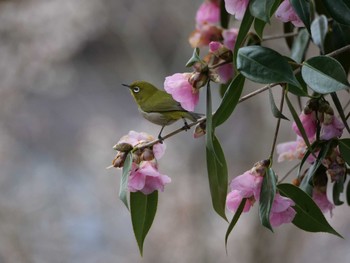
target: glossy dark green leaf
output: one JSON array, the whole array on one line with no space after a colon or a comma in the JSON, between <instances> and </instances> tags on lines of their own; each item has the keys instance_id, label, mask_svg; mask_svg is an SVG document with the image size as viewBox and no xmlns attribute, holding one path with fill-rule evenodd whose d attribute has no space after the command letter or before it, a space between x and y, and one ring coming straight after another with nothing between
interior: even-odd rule
<instances>
[{"instance_id":1,"label":"glossy dark green leaf","mask_svg":"<svg viewBox=\"0 0 350 263\"><path fill-rule=\"evenodd\" d=\"M337 95L338 94L334 92L330 94L334 103L341 119L345 127L350 134L350 128L347 121L345 114L343 110L343 108L339 99Z\"/></svg>"},{"instance_id":2,"label":"glossy dark green leaf","mask_svg":"<svg viewBox=\"0 0 350 263\"><path fill-rule=\"evenodd\" d=\"M306 96L307 97L309 96L307 86L303 79L301 75L301 74L300 70L299 72L295 74L296 78L300 84L300 87L294 86L296 85L288 84L287 83L288 89L288 91L293 94L297 96L304 97Z\"/></svg>"},{"instance_id":3,"label":"glossy dark green leaf","mask_svg":"<svg viewBox=\"0 0 350 263\"><path fill-rule=\"evenodd\" d=\"M266 24L267 23L259 19L255 18L254 21L254 29L259 38L262 39L263 37L263 32Z\"/></svg>"},{"instance_id":4,"label":"glossy dark green leaf","mask_svg":"<svg viewBox=\"0 0 350 263\"><path fill-rule=\"evenodd\" d=\"M234 47L233 58L234 63L237 63L237 56L239 48L243 45L247 35L254 20L254 18L250 13L249 8L247 8L241 23L239 29L238 36L237 34L236 42Z\"/></svg>"},{"instance_id":5,"label":"glossy dark green leaf","mask_svg":"<svg viewBox=\"0 0 350 263\"><path fill-rule=\"evenodd\" d=\"M216 111L213 116L213 120L212 121L214 126L216 127L220 125L226 121L230 116L234 110L236 106L237 105L242 92L245 80L244 76L240 74L238 74L235 78L230 84L228 88L225 93L220 105Z\"/></svg>"},{"instance_id":6,"label":"glossy dark green leaf","mask_svg":"<svg viewBox=\"0 0 350 263\"><path fill-rule=\"evenodd\" d=\"M289 34L294 32L294 27L291 22L286 22L288 23L283 23L283 30L284 34ZM289 37L285 37L285 39L286 43L290 50L292 47L292 45L294 41L294 36L287 36Z\"/></svg>"},{"instance_id":7,"label":"glossy dark green leaf","mask_svg":"<svg viewBox=\"0 0 350 263\"><path fill-rule=\"evenodd\" d=\"M322 15L314 19L311 25L311 34L313 41L320 49L322 54L326 53L325 52L324 45L324 41L328 32L328 20L326 16Z\"/></svg>"},{"instance_id":8,"label":"glossy dark green leaf","mask_svg":"<svg viewBox=\"0 0 350 263\"><path fill-rule=\"evenodd\" d=\"M348 0L324 0L322 1L327 10L335 20L342 24L349 25L350 25L350 1Z\"/></svg>"},{"instance_id":9,"label":"glossy dark green leaf","mask_svg":"<svg viewBox=\"0 0 350 263\"><path fill-rule=\"evenodd\" d=\"M228 238L231 232L238 221L243 211L247 199L245 198L243 198L237 210L230 223L225 236L225 247L227 252L227 244Z\"/></svg>"},{"instance_id":10,"label":"glossy dark green leaf","mask_svg":"<svg viewBox=\"0 0 350 263\"><path fill-rule=\"evenodd\" d=\"M309 86L314 91L322 94L326 94L349 88L349 83L348 83L346 74L342 66L338 61L333 58L326 56L318 56L310 59L304 62L302 68L302 75L304 80Z\"/></svg>"},{"instance_id":11,"label":"glossy dark green leaf","mask_svg":"<svg viewBox=\"0 0 350 263\"><path fill-rule=\"evenodd\" d=\"M132 164L132 154L133 153L129 152L126 157L123 167L121 180L120 183L119 196L120 200L124 203L127 208L128 209L129 209L127 197L128 195L128 180Z\"/></svg>"},{"instance_id":12,"label":"glossy dark green leaf","mask_svg":"<svg viewBox=\"0 0 350 263\"><path fill-rule=\"evenodd\" d=\"M222 28L228 28L230 18L230 14L228 13L227 12L225 6L225 2L226 1L222 0L220 2L220 24Z\"/></svg>"},{"instance_id":13,"label":"glossy dark green leaf","mask_svg":"<svg viewBox=\"0 0 350 263\"><path fill-rule=\"evenodd\" d=\"M291 50L291 58L297 62L297 63L301 63L304 60L305 54L309 46L310 39L309 34L306 29L301 29L298 34L293 43Z\"/></svg>"},{"instance_id":14,"label":"glossy dark green leaf","mask_svg":"<svg viewBox=\"0 0 350 263\"><path fill-rule=\"evenodd\" d=\"M309 150L310 148L311 150L311 146L307 136L304 128L297 113L292 104L287 94L285 96L288 107L297 126Z\"/></svg>"},{"instance_id":15,"label":"glossy dark green leaf","mask_svg":"<svg viewBox=\"0 0 350 263\"><path fill-rule=\"evenodd\" d=\"M138 245L141 256L143 252L143 244L149 230L152 225L157 210L158 196L158 191L155 191L149 195L145 195L141 192L130 192L130 208L132 224L134 232Z\"/></svg>"},{"instance_id":16,"label":"glossy dark green leaf","mask_svg":"<svg viewBox=\"0 0 350 263\"><path fill-rule=\"evenodd\" d=\"M270 16L271 10L275 2L275 0L251 0L249 4L249 8L251 15L267 23L270 23Z\"/></svg>"},{"instance_id":17,"label":"glossy dark green leaf","mask_svg":"<svg viewBox=\"0 0 350 263\"><path fill-rule=\"evenodd\" d=\"M273 202L276 192L276 177L275 173L271 168L267 168L266 171L265 175L263 179L260 195L259 206L259 215L262 225L269 229L273 232L272 225L271 227L270 220L270 214Z\"/></svg>"},{"instance_id":18,"label":"glossy dark green leaf","mask_svg":"<svg viewBox=\"0 0 350 263\"><path fill-rule=\"evenodd\" d=\"M239 49L237 59L237 69L247 78L255 82L266 84L273 83L289 83L297 86L301 86L296 79L290 66L285 58L277 52L271 49L265 47L257 46L248 46Z\"/></svg>"},{"instance_id":19,"label":"glossy dark green leaf","mask_svg":"<svg viewBox=\"0 0 350 263\"><path fill-rule=\"evenodd\" d=\"M339 142L339 147L340 153L342 157L349 166L350 164L350 139L346 138L347 139L340 139Z\"/></svg>"},{"instance_id":20,"label":"glossy dark green leaf","mask_svg":"<svg viewBox=\"0 0 350 263\"><path fill-rule=\"evenodd\" d=\"M310 1L308 0L290 0L290 2L293 8L297 14L304 24L309 33L310 31L311 33L310 28L311 20L310 7L311 9Z\"/></svg>"},{"instance_id":21,"label":"glossy dark green leaf","mask_svg":"<svg viewBox=\"0 0 350 263\"><path fill-rule=\"evenodd\" d=\"M329 224L325 218L323 214L319 208L314 202L310 196L297 187L291 184L278 184L277 187L281 195L285 196L291 199L295 202L295 206L293 207L297 213L292 223L299 228L305 231L314 232L325 232L333 234L342 237L342 236L333 229Z\"/></svg>"},{"instance_id":22,"label":"glossy dark green leaf","mask_svg":"<svg viewBox=\"0 0 350 263\"><path fill-rule=\"evenodd\" d=\"M284 116L280 110L278 108L275 103L271 89L269 89L269 100L272 113L275 118L279 118L287 120L289 120L288 118Z\"/></svg>"},{"instance_id":23,"label":"glossy dark green leaf","mask_svg":"<svg viewBox=\"0 0 350 263\"><path fill-rule=\"evenodd\" d=\"M333 200L334 205L338 206L343 204L344 202L340 200L340 196L341 196L344 190L344 181L342 180L338 181L336 181L333 186Z\"/></svg>"},{"instance_id":24,"label":"glossy dark green leaf","mask_svg":"<svg viewBox=\"0 0 350 263\"><path fill-rule=\"evenodd\" d=\"M211 194L212 204L214 209L223 219L227 221L225 211L226 199L228 183L228 175L227 166L224 153L218 140L215 136L213 139L213 144L214 150L210 150L207 146L206 149L207 165L209 184Z\"/></svg>"}]
</instances>

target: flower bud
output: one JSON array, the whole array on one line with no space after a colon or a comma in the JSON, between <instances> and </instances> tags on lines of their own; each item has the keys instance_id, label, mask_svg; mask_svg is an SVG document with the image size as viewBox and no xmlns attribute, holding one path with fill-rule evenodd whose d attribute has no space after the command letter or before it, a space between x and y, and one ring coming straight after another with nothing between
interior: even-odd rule
<instances>
[{"instance_id":1,"label":"flower bud","mask_svg":"<svg viewBox=\"0 0 350 263\"><path fill-rule=\"evenodd\" d=\"M125 159L126 159L127 153L123 152L118 152L118 153L114 160L113 158L112 165L114 166L112 167L119 168L123 167Z\"/></svg>"},{"instance_id":2,"label":"flower bud","mask_svg":"<svg viewBox=\"0 0 350 263\"><path fill-rule=\"evenodd\" d=\"M194 138L198 138L206 134L206 122L200 122L202 123L198 123L195 127L194 132L193 134Z\"/></svg>"},{"instance_id":3,"label":"flower bud","mask_svg":"<svg viewBox=\"0 0 350 263\"><path fill-rule=\"evenodd\" d=\"M132 150L133 149L132 145L131 145L127 143L119 143L115 145L114 144L113 149L121 152L128 152Z\"/></svg>"},{"instance_id":4,"label":"flower bud","mask_svg":"<svg viewBox=\"0 0 350 263\"><path fill-rule=\"evenodd\" d=\"M192 87L197 90L204 86L208 81L208 77L205 71L203 69L202 72L195 72L190 76L189 80L188 80Z\"/></svg>"}]
</instances>

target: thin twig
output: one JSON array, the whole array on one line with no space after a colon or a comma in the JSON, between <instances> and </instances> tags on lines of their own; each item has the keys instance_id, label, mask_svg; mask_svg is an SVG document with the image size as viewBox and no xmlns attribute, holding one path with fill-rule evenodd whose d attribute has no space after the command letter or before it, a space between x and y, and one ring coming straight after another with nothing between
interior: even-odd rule
<instances>
[{"instance_id":1,"label":"thin twig","mask_svg":"<svg viewBox=\"0 0 350 263\"><path fill-rule=\"evenodd\" d=\"M268 36L264 37L261 41L265 41L277 39L281 38L290 37L298 35L298 32L290 32L292 33L288 33L280 35Z\"/></svg>"}]
</instances>

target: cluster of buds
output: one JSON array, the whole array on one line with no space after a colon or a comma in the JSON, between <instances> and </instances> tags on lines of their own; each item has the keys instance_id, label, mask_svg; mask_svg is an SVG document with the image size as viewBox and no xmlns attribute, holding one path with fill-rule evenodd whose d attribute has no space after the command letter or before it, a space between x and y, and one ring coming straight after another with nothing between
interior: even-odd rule
<instances>
[{"instance_id":1,"label":"cluster of buds","mask_svg":"<svg viewBox=\"0 0 350 263\"><path fill-rule=\"evenodd\" d=\"M113 148L118 151L116 156L112 162L112 167L122 168L128 154L132 153L132 164L128 184L129 191L134 192L139 191L145 194L149 194L156 190L164 191L164 185L171 182L171 179L166 175L159 173L158 168L158 159L160 159L164 153L165 149L165 145L163 144L157 143L151 146L147 146L150 142L154 141L155 138L145 133L139 133L131 130L128 135L123 136Z\"/></svg>"},{"instance_id":2,"label":"cluster of buds","mask_svg":"<svg viewBox=\"0 0 350 263\"><path fill-rule=\"evenodd\" d=\"M299 117L301 122L310 141L313 141L319 128L319 138L322 140L329 140L334 138L338 138L343 134L344 124L334 115L334 111L327 101L318 99L312 99L308 101L308 102L303 111ZM299 129L294 122L292 127L295 132L300 136L302 135Z\"/></svg>"}]
</instances>

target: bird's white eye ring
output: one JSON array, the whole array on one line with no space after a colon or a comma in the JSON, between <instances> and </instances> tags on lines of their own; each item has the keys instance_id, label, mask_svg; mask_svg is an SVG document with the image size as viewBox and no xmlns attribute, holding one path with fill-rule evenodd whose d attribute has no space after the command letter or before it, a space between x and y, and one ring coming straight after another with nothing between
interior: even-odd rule
<instances>
[{"instance_id":1,"label":"bird's white eye ring","mask_svg":"<svg viewBox=\"0 0 350 263\"><path fill-rule=\"evenodd\" d=\"M140 90L140 88L136 86L136 87L133 88L133 92L138 93Z\"/></svg>"}]
</instances>

